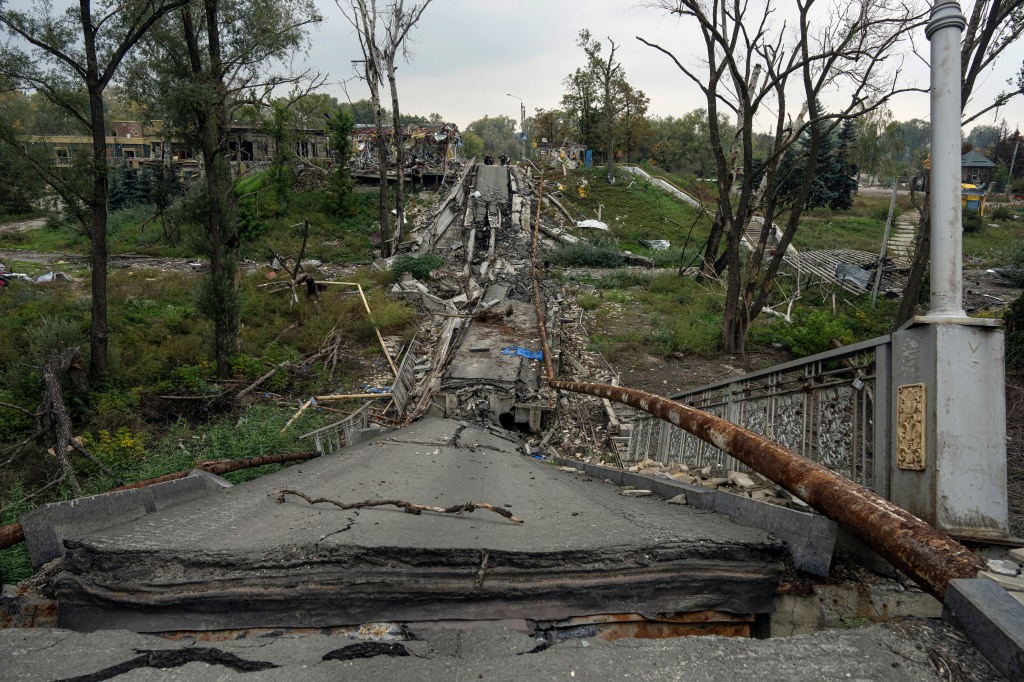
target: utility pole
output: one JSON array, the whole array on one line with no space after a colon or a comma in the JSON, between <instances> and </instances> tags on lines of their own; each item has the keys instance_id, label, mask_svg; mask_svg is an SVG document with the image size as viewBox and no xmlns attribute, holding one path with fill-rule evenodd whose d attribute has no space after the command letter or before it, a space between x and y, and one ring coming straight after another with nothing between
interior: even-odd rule
<instances>
[{"instance_id":1,"label":"utility pole","mask_svg":"<svg viewBox=\"0 0 1024 682\"><path fill-rule=\"evenodd\" d=\"M522 99L515 95L507 92L507 96L520 100L521 125L522 137L521 141L522 155L522 160L526 160L526 140L525 117L525 105Z\"/></svg>"},{"instance_id":2,"label":"utility pole","mask_svg":"<svg viewBox=\"0 0 1024 682\"><path fill-rule=\"evenodd\" d=\"M1005 193L1009 199L1011 195L1011 189L1013 178L1013 171L1016 157L1020 141L1020 133L1018 128L1014 134L1015 144L1013 153L1011 159L1011 163L1009 167L1008 179L1005 188Z\"/></svg>"}]
</instances>

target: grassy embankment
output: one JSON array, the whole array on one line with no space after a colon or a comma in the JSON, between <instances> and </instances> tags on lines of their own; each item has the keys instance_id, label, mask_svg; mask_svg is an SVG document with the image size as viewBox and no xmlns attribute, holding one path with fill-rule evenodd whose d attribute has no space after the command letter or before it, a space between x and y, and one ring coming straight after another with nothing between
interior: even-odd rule
<instances>
[{"instance_id":1,"label":"grassy embankment","mask_svg":"<svg viewBox=\"0 0 1024 682\"><path fill-rule=\"evenodd\" d=\"M561 199L576 216L596 219L599 205L610 232L577 229L576 233L593 241L589 247L562 247L551 260L560 267L620 267L624 264L616 251L627 250L652 257L663 271L617 270L560 276L579 290L578 303L590 312L592 344L610 357L649 354L710 357L719 354L724 288L718 283L700 284L676 273L677 267L695 262L711 225L707 215L622 172L613 186L607 182L602 168L557 181L565 186ZM833 337L847 343L888 333L895 311L895 302L882 300L873 308L867 295L855 297L844 295L833 313L831 297L808 289L794 307L793 325L762 315L751 328L748 350L779 343L797 357L827 350ZM890 196L865 194L856 196L852 209L843 212L818 209L805 211L793 244L800 250L844 248L878 253L883 236ZM981 220L977 229L964 235L964 262L977 268L1009 263L1013 246L1024 238L1024 220L1014 220L1014 213L1005 210ZM656 169L651 172L711 202L713 191L700 181L658 173ZM673 246L667 251L650 251L639 242L651 239L668 239ZM779 301L793 288L791 275L779 278ZM911 209L911 197L900 196L897 204L900 211ZM577 190L582 178L587 179L587 198L581 198ZM690 225L695 225L689 243L685 244Z\"/></svg>"}]
</instances>

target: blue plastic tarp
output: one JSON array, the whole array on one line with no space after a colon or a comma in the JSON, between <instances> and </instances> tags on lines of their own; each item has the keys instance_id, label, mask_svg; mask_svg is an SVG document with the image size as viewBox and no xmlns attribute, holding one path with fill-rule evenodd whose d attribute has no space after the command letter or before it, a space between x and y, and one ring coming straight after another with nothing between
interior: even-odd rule
<instances>
[{"instance_id":1,"label":"blue plastic tarp","mask_svg":"<svg viewBox=\"0 0 1024 682\"><path fill-rule=\"evenodd\" d=\"M513 346L502 348L502 353L506 355L517 355L531 359L538 360L543 360L543 351L533 351L526 349Z\"/></svg>"}]
</instances>

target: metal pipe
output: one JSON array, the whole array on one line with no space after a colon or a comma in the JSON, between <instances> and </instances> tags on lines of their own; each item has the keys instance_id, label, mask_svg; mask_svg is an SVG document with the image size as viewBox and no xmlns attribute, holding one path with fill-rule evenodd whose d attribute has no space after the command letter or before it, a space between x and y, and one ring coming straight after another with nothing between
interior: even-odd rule
<instances>
[{"instance_id":1,"label":"metal pipe","mask_svg":"<svg viewBox=\"0 0 1024 682\"><path fill-rule=\"evenodd\" d=\"M931 78L931 170L929 204L931 213L930 302L926 319L961 319L967 317L962 305L962 223L961 136L961 61L960 46L961 34L966 24L957 0L936 0L925 32L930 44Z\"/></svg>"},{"instance_id":2,"label":"metal pipe","mask_svg":"<svg viewBox=\"0 0 1024 682\"><path fill-rule=\"evenodd\" d=\"M540 334L546 377L549 383L553 383L555 379L546 330L545 318L543 309L537 269L537 251L539 239L539 231L544 182L544 171L542 167L538 193L536 217L533 232L532 273L534 296L538 327Z\"/></svg>"},{"instance_id":3,"label":"metal pipe","mask_svg":"<svg viewBox=\"0 0 1024 682\"><path fill-rule=\"evenodd\" d=\"M908 575L925 591L942 601L950 579L975 577L984 567L982 560L962 545L896 505L848 479L782 446L746 429L704 412L657 395L629 388L601 384L557 381L549 382L552 388L588 394L616 401L649 413L673 424L727 453L817 509L863 541L881 556Z\"/></svg>"},{"instance_id":4,"label":"metal pipe","mask_svg":"<svg viewBox=\"0 0 1024 682\"><path fill-rule=\"evenodd\" d=\"M543 305L537 274L537 245L539 238L540 198L535 226L532 263L534 300L547 377L551 388L587 394L622 403L665 420L723 451L798 497L853 534L884 558L908 575L925 591L942 601L950 579L975 577L984 567L983 561L957 542L908 512L864 487L762 436L718 417L658 395L625 387L602 384L555 380L549 352Z\"/></svg>"}]
</instances>

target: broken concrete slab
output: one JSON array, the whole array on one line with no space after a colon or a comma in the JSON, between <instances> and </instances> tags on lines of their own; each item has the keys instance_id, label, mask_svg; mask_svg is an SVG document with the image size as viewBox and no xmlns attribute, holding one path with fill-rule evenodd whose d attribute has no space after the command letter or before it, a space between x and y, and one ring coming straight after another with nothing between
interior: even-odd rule
<instances>
[{"instance_id":1,"label":"broken concrete slab","mask_svg":"<svg viewBox=\"0 0 1024 682\"><path fill-rule=\"evenodd\" d=\"M650 477L617 469L567 460L559 460L560 464L584 469L589 474L609 479L620 485L628 485L648 489L665 500L684 493L689 507L726 514L736 523L766 530L780 538L790 551L795 567L816 575L827 576L830 570L838 526L832 521L822 516L784 508L736 495L658 477Z\"/></svg>"},{"instance_id":2,"label":"broken concrete slab","mask_svg":"<svg viewBox=\"0 0 1024 682\"><path fill-rule=\"evenodd\" d=\"M424 420L385 437L344 450L341 456L316 459L196 501L71 541L56 587L62 625L83 630L117 626L143 631L253 627L313 627L387 620L530 618L555 619L596 612L721 610L736 613L768 613L781 575L784 547L763 532L733 524L724 517L617 495L617 491L588 477L567 477L542 462L521 456L518 443L448 420ZM386 499L445 506L480 500L505 508L526 521L520 526L485 510L465 515L424 513L416 515L387 507L345 510L291 498L277 503L281 488L345 502Z\"/></svg>"},{"instance_id":3,"label":"broken concrete slab","mask_svg":"<svg viewBox=\"0 0 1024 682\"><path fill-rule=\"evenodd\" d=\"M224 489L226 480L208 473L197 474L193 473L186 477L145 487L101 494L73 500L42 505L22 514L19 519L22 524L31 561L35 569L65 554L65 541L78 539L98 530L114 527L154 512L167 509L199 499Z\"/></svg>"},{"instance_id":4,"label":"broken concrete slab","mask_svg":"<svg viewBox=\"0 0 1024 682\"><path fill-rule=\"evenodd\" d=\"M944 621L958 626L976 647L983 653L990 663L1009 679L1018 680L1024 679L1024 606L991 581L980 579L959 579L950 581L947 588L943 614Z\"/></svg>"}]
</instances>

